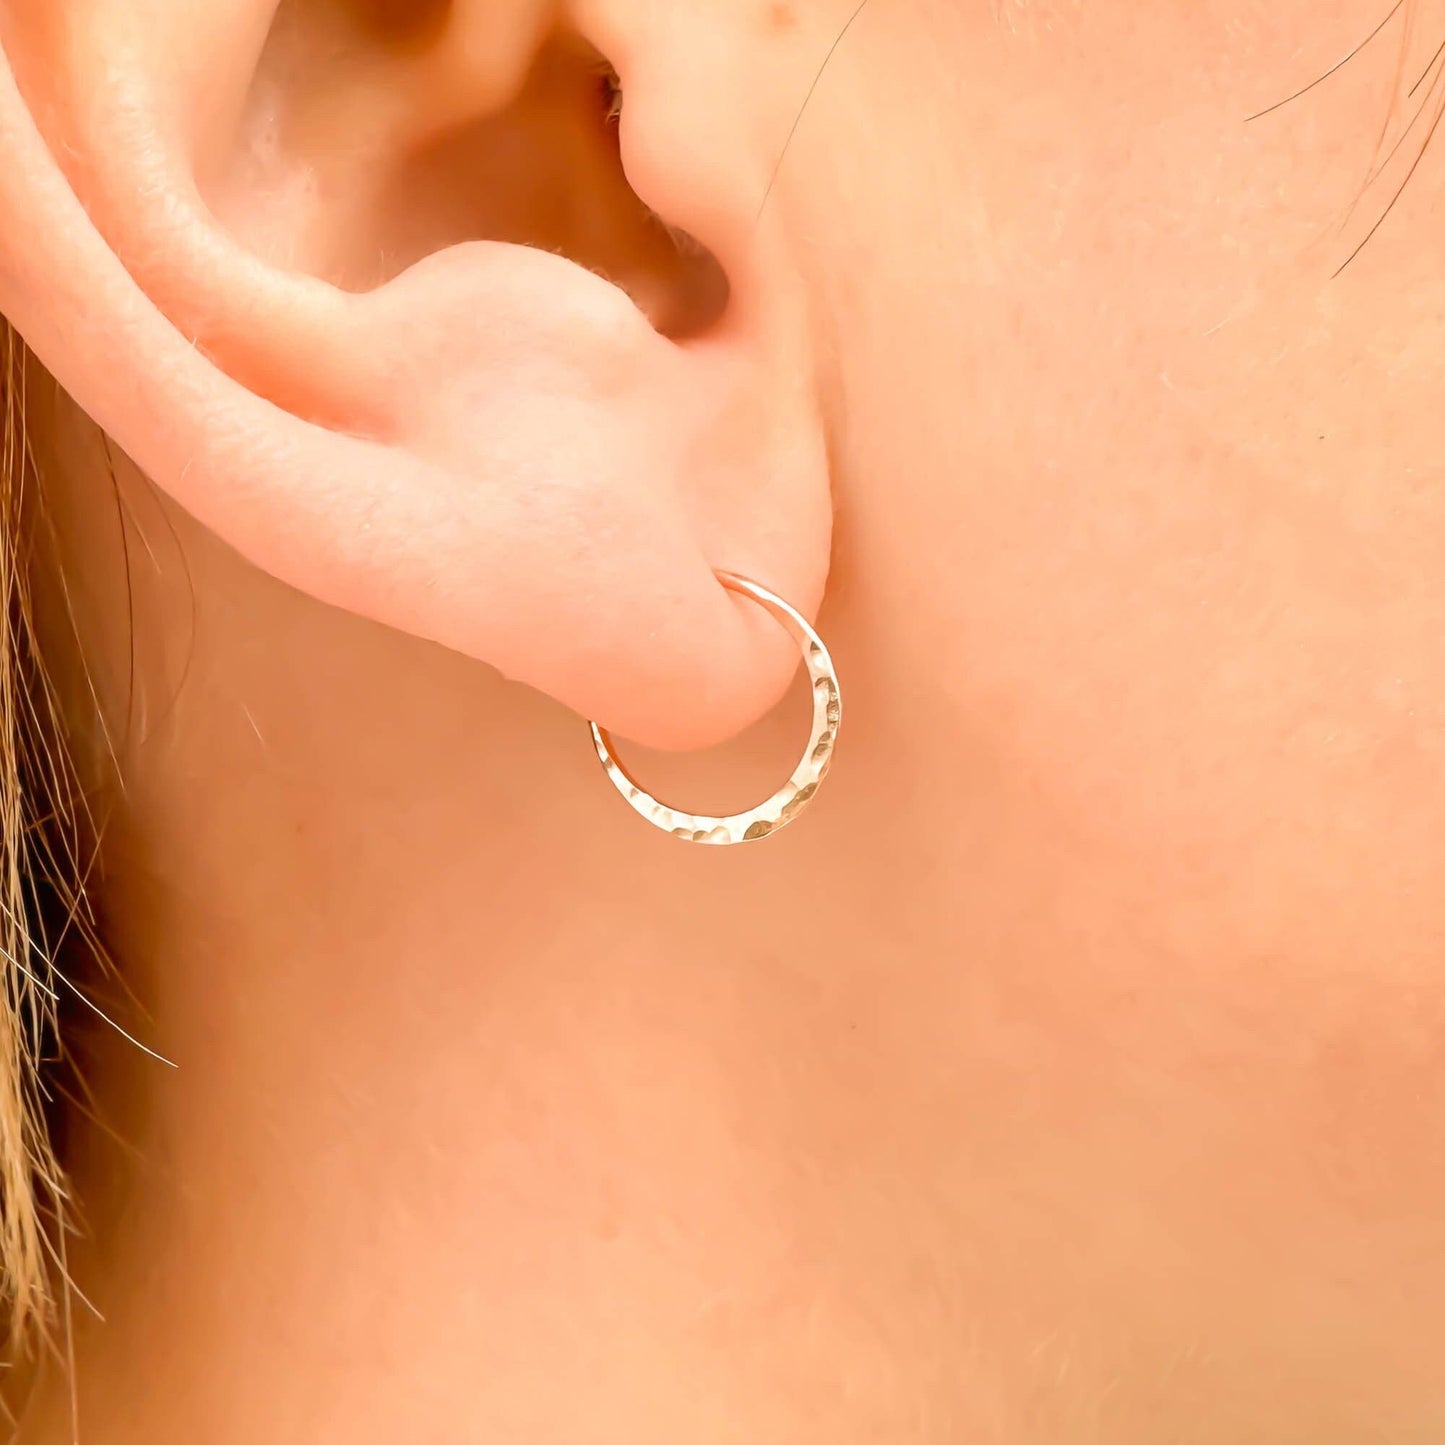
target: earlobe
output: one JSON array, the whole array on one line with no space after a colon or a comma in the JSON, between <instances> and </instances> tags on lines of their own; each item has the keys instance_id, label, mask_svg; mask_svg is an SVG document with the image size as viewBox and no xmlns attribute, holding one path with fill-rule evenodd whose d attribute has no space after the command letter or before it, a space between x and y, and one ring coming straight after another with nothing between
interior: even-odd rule
<instances>
[{"instance_id":1,"label":"earlobe","mask_svg":"<svg viewBox=\"0 0 1445 1445\"><path fill-rule=\"evenodd\" d=\"M715 570L744 572L812 610L827 568L829 504L821 432L808 382L807 343L783 261L742 257L730 198L720 191L716 244L706 206L680 219L729 268L735 303L717 324L684 345L663 337L622 290L576 259L454 230L399 275L361 292L283 264L304 250L302 228L365 216L365 172L350 172L351 188L287 207L262 189L274 229L263 239L225 227L226 205L204 205L193 157L218 145L188 132L184 98L167 93L154 56L129 55L137 74L115 74L116 58L72 52L24 59L32 92L55 67L97 65L87 107L65 110L65 95L87 93L87 77L73 74L27 107L7 70L0 78L0 144L16 161L0 182L0 303L62 382L154 481L253 562L316 597L468 653L640 742L679 747L721 739L763 712L780 692L796 660L767 618L725 594ZM402 108L374 139L373 169L404 179L416 156L414 115ZM580 166L589 150L547 124L533 132L537 167ZM32 113L76 150L68 181L33 123ZM344 88L385 59L325 79ZM603 195L597 175L576 173L577 184ZM207 62L261 62L236 50ZM666 125L657 108L628 125ZM5 44L39 43L11 26ZM346 92L307 103L348 105ZM476 93L498 93L495 74Z\"/></svg>"}]
</instances>

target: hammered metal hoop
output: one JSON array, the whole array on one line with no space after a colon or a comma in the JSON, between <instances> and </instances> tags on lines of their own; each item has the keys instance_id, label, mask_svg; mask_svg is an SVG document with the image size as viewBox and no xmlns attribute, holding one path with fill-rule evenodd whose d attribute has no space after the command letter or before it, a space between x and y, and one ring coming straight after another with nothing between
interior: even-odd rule
<instances>
[{"instance_id":1,"label":"hammered metal hoop","mask_svg":"<svg viewBox=\"0 0 1445 1445\"><path fill-rule=\"evenodd\" d=\"M788 782L757 808L736 815L720 817L690 814L673 809L644 790L619 761L608 733L594 722L589 725L597 754L610 780L630 806L650 824L682 840L703 845L726 846L757 841L775 834L797 818L811 802L829 771L841 723L841 693L830 654L814 628L790 605L761 585L738 575L720 572L717 578L726 589L746 597L763 607L799 645L810 679L813 702L813 724L807 748Z\"/></svg>"}]
</instances>

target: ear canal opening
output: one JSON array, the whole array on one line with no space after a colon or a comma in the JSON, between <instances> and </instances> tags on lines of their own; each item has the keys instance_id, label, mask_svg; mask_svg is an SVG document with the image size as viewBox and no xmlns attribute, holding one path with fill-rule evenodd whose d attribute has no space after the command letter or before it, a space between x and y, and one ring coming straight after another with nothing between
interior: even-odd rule
<instances>
[{"instance_id":1,"label":"ear canal opening","mask_svg":"<svg viewBox=\"0 0 1445 1445\"><path fill-rule=\"evenodd\" d=\"M680 340L706 333L728 308L729 286L721 265L705 247L655 214L631 189L621 159L622 89L608 61L576 33L558 27L545 34L499 96L495 70L468 75L466 56L478 37L459 40L451 0L289 0L280 9L250 93L237 141L214 174L201 180L205 200L244 245L268 259L358 293L376 289L437 251L476 240L511 242L559 254L608 279L629 296L661 335Z\"/></svg>"},{"instance_id":2,"label":"ear canal opening","mask_svg":"<svg viewBox=\"0 0 1445 1445\"><path fill-rule=\"evenodd\" d=\"M335 0L336 9L350 12L356 24L380 39L391 43L418 46L434 41L448 23L455 0Z\"/></svg>"}]
</instances>

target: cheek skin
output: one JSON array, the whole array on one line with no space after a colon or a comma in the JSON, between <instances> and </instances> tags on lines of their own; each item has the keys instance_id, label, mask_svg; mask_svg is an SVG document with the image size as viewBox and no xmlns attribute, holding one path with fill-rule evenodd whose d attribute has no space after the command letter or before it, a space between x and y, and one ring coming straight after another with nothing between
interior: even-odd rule
<instances>
[{"instance_id":1,"label":"cheek skin","mask_svg":"<svg viewBox=\"0 0 1445 1445\"><path fill-rule=\"evenodd\" d=\"M1020 12L1011 31L989 14L906 6L866 16L821 95L789 203L832 276L825 310L839 357L832 396L841 444L839 614L861 629L877 695L854 706L888 744L871 776L880 831L899 840L890 895L924 930L918 1011L906 1020L933 1119L937 1196L964 1211L981 1260L971 1278L978 1300L1025 1302L1003 1357L1051 1319L1078 1322L1040 1355L1073 1358L1081 1380L1117 1379L1119 1411L1182 1410L1193 1393L1211 1398L1207 1439L1236 1439L1281 1407L1303 1439L1355 1417L1415 1419L1440 1363L1430 1324L1444 1286L1445 1118L1445 901L1437 861L1445 852L1445 591L1437 561L1445 507L1415 480L1429 473L1445 342L1436 326L1433 223L1440 168L1426 161L1389 225L1335 285L1337 223L1369 169L1396 52L1344 70L1327 97L1267 124L1244 121L1360 38L1358 7L1228 6L1144 13L1124 4ZM924 799L923 844L903 844L897 799ZM827 142L865 163L831 172Z\"/></svg>"}]
</instances>

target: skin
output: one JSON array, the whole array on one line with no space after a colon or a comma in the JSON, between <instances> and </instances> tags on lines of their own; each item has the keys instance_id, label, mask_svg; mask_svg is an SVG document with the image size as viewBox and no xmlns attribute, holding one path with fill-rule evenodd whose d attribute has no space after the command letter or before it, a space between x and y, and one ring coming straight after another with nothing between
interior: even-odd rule
<instances>
[{"instance_id":1,"label":"skin","mask_svg":"<svg viewBox=\"0 0 1445 1445\"><path fill-rule=\"evenodd\" d=\"M1442 375L1439 154L1429 150L1385 225L1337 277L1419 150L1407 141L1377 184L1360 185L1431 90L1403 97L1445 31L1445 7L1419 6L1316 92L1246 124L1348 51L1380 18L1357 0L993 5L872 0L836 51L767 193L793 119L852 5L601 0L566 10L495 0L441 16L377 6L156 3L140 36L119 2L7 0L0 35L19 89L0 94L0 299L67 393L40 388L33 418L78 650L53 576L43 599L81 756L108 820L100 905L127 986L117 1017L180 1067L172 1072L98 1027L83 1036L101 1126L76 1125L71 1157L87 1228L69 1259L103 1326L76 1304L73 1383L43 1374L21 1439L129 1441L960 1442L1018 1445L1431 1442L1445 1422L1445 888L1445 502L1434 485ZM577 712L653 745L733 741L703 757L627 753L656 788L700 808L752 803L790 762L805 730L797 698L763 720L792 665L785 644L708 580L714 565L760 577L817 616L844 678L844 745L816 808L778 840L728 853L686 848L645 828L605 786ZM607 140L594 51L623 77L620 159ZM569 260L461 242L520 239Z\"/></svg>"}]
</instances>

